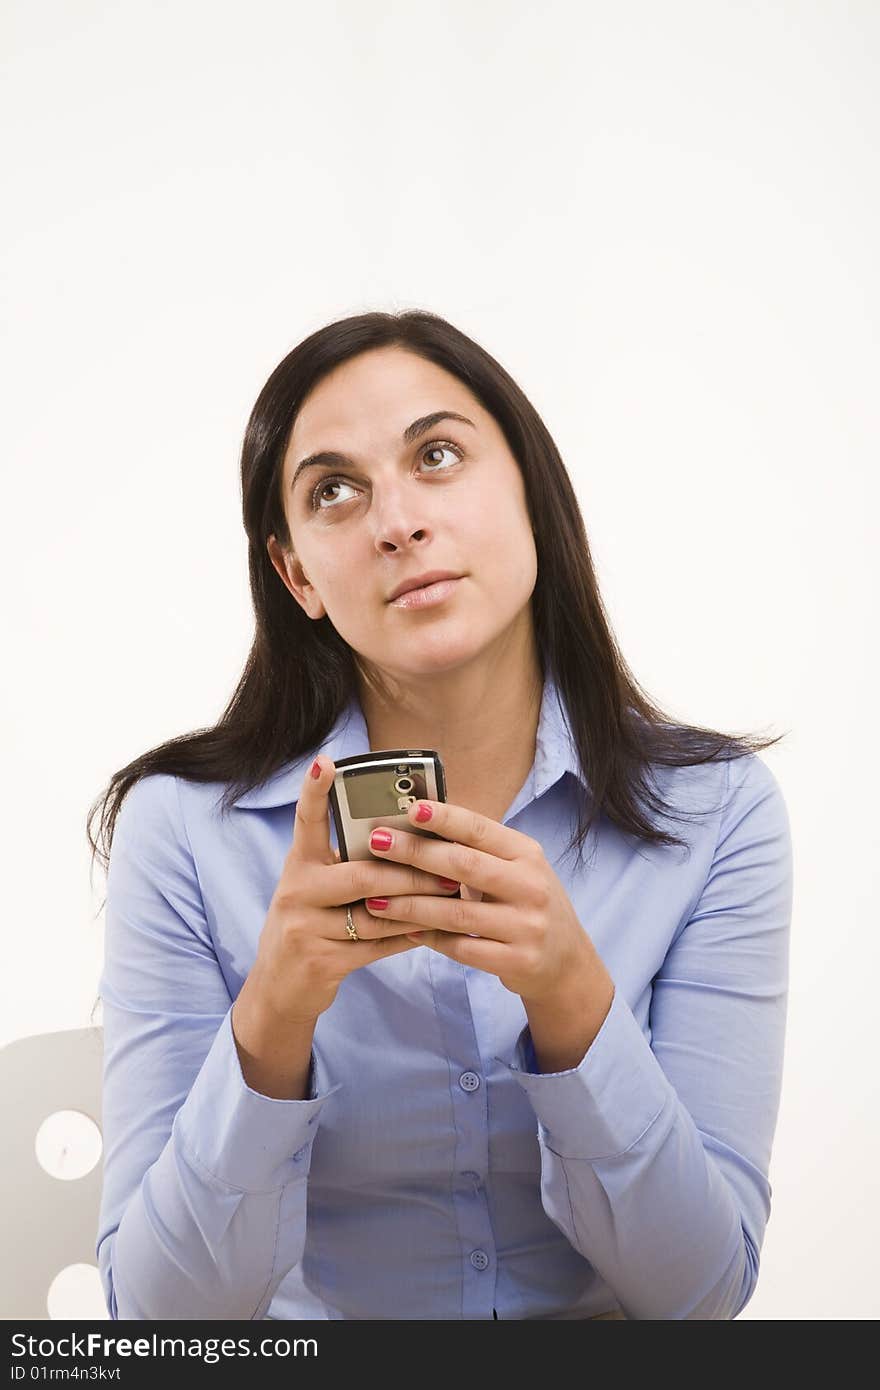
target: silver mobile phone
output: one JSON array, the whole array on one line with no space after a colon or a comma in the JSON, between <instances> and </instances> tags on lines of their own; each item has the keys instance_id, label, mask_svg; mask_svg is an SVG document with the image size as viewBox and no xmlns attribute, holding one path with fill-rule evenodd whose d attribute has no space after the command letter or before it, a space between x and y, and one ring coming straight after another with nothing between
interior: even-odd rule
<instances>
[{"instance_id":1,"label":"silver mobile phone","mask_svg":"<svg viewBox=\"0 0 880 1390\"><path fill-rule=\"evenodd\" d=\"M369 846L370 833L378 826L401 827L408 832L431 838L444 838L414 823L407 816L408 808L419 799L446 801L445 774L440 756L435 750L387 749L369 751L361 754L335 760L335 776L329 792L330 811L333 817L341 860L376 860Z\"/></svg>"},{"instance_id":2,"label":"silver mobile phone","mask_svg":"<svg viewBox=\"0 0 880 1390\"><path fill-rule=\"evenodd\" d=\"M410 832L440 839L433 831L410 822L407 814L410 806L419 799L446 801L444 769L438 753L433 750L390 749L372 751L335 760L335 778L328 794L342 860L373 860L375 856L369 847L370 834L376 826L387 825L393 829L396 824Z\"/></svg>"},{"instance_id":3,"label":"silver mobile phone","mask_svg":"<svg viewBox=\"0 0 880 1390\"><path fill-rule=\"evenodd\" d=\"M446 780L440 755L431 748L381 748L376 751L356 754L353 758L335 758L336 775L329 791L329 808L334 821L341 859L376 859L370 848L370 836L377 826L401 827L410 834L423 835L430 840L442 840L442 836L414 823L406 813L415 801L446 801ZM456 888L452 898L462 898L462 890Z\"/></svg>"}]
</instances>

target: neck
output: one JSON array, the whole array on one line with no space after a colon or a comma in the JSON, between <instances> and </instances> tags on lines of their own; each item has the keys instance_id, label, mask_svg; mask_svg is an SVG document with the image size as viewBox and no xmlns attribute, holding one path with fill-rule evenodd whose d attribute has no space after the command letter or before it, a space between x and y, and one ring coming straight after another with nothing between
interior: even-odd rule
<instances>
[{"instance_id":1,"label":"neck","mask_svg":"<svg viewBox=\"0 0 880 1390\"><path fill-rule=\"evenodd\" d=\"M457 669L427 676L396 673L368 683L359 676L359 695L372 749L409 747L436 749L444 766L448 802L469 807L499 820L526 778L533 761L543 688L542 670L531 632L526 638L480 654L480 660Z\"/></svg>"}]
</instances>

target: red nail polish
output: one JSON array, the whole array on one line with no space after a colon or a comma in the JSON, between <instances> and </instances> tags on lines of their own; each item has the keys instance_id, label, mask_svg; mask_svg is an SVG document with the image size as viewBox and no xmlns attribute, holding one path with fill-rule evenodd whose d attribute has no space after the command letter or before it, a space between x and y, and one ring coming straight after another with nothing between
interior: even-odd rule
<instances>
[{"instance_id":1,"label":"red nail polish","mask_svg":"<svg viewBox=\"0 0 880 1390\"><path fill-rule=\"evenodd\" d=\"M382 850L386 850L390 848L392 841L392 836L388 831L374 830L371 835L370 840L370 844L371 848Z\"/></svg>"},{"instance_id":2,"label":"red nail polish","mask_svg":"<svg viewBox=\"0 0 880 1390\"><path fill-rule=\"evenodd\" d=\"M370 909L382 911L388 908L389 904L389 900L385 898L366 898L365 903Z\"/></svg>"},{"instance_id":3,"label":"red nail polish","mask_svg":"<svg viewBox=\"0 0 880 1390\"><path fill-rule=\"evenodd\" d=\"M311 773L312 778L317 780L321 774L321 768L319 763L317 760L312 764Z\"/></svg>"},{"instance_id":4,"label":"red nail polish","mask_svg":"<svg viewBox=\"0 0 880 1390\"><path fill-rule=\"evenodd\" d=\"M415 819L420 822L428 822L432 817L432 808L424 803L420 803L417 809Z\"/></svg>"}]
</instances>

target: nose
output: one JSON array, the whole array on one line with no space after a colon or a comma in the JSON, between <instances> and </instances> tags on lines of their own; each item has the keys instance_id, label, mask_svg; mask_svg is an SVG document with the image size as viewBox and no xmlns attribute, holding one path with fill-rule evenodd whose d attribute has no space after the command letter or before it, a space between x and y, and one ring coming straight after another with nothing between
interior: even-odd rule
<instances>
[{"instance_id":1,"label":"nose","mask_svg":"<svg viewBox=\"0 0 880 1390\"><path fill-rule=\"evenodd\" d=\"M426 514L428 503L423 489L402 484L386 490L374 505L375 541L378 549L383 553L405 550L414 543L421 543L430 537L431 527Z\"/></svg>"}]
</instances>

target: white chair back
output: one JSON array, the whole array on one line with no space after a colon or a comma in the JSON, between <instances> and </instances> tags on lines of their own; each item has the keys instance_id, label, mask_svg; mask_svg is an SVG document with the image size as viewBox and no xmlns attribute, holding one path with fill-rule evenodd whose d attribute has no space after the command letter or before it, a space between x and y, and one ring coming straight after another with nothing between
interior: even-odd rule
<instances>
[{"instance_id":1,"label":"white chair back","mask_svg":"<svg viewBox=\"0 0 880 1390\"><path fill-rule=\"evenodd\" d=\"M103 1048L103 1028L92 1027L30 1036L15 1040L0 1049L0 1093L4 1119L0 1134L0 1169L2 1173L3 1233L0 1266L0 1316L4 1319L38 1320L51 1318L46 1296L55 1277L71 1265L85 1264L95 1267L95 1247L104 1163L100 1159L86 1175L70 1179L52 1176L39 1162L35 1142L42 1123L59 1111L77 1111L93 1121L100 1133Z\"/></svg>"}]
</instances>

